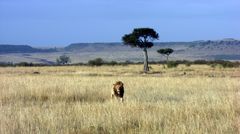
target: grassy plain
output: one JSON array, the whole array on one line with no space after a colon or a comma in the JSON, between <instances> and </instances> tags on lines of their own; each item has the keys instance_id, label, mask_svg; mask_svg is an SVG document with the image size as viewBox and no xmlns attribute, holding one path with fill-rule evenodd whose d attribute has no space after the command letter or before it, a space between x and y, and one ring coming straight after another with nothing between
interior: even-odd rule
<instances>
[{"instance_id":1,"label":"grassy plain","mask_svg":"<svg viewBox=\"0 0 240 134\"><path fill-rule=\"evenodd\" d=\"M238 102L240 101L240 95L238 95L240 88L240 68L223 68L219 67L213 68L203 65L193 65L189 68L182 65L176 68L170 69L166 69L159 65L151 65L151 70L149 74L142 74L142 65L131 65L127 66L112 66L92 67L80 66L58 67L14 67L0 68L0 134L23 133L56 133L60 134L75 133L142 133L164 133L168 134L175 133L192 133L196 134L209 133L223 134L230 133L239 133L240 118L238 118L240 113ZM112 85L115 81L122 80L125 85L125 102L122 104L110 98ZM38 71L40 74L33 73Z\"/></svg>"}]
</instances>

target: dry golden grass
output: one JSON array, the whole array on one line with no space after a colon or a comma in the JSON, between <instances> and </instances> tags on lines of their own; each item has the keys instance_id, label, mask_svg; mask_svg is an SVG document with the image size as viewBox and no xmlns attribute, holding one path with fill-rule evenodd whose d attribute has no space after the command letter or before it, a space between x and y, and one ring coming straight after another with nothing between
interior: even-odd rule
<instances>
[{"instance_id":1,"label":"dry golden grass","mask_svg":"<svg viewBox=\"0 0 240 134\"><path fill-rule=\"evenodd\" d=\"M130 66L77 67L40 67L26 68L22 67L12 68L0 68L0 134L21 133L56 133L60 134L73 133L155 133L195 133L193 134L212 133L222 134L231 133L238 133L240 108L238 102L240 98L238 94L240 86L240 68L229 69L217 68L213 69L207 66L192 66L190 67L180 66L174 69L163 69L162 66L153 65L150 74L142 74L142 65L132 65ZM122 104L116 101L111 100L111 92L112 84L118 80L124 81L125 87L125 102ZM32 74L37 71L41 74Z\"/></svg>"}]
</instances>

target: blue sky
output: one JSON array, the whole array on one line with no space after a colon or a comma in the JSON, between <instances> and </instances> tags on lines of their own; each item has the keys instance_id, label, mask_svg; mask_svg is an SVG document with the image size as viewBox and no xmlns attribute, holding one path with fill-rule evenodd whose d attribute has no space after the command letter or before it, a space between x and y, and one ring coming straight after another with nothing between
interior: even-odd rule
<instances>
[{"instance_id":1,"label":"blue sky","mask_svg":"<svg viewBox=\"0 0 240 134\"><path fill-rule=\"evenodd\" d=\"M132 0L0 0L0 44L26 44L34 46L65 46L71 43L78 42L120 42L123 35L131 32L133 28L142 27L147 27L154 28L160 35L160 41L182 41L205 40L213 40L225 38L233 38L240 39L240 0L203 0L199 1L187 0Z\"/></svg>"}]
</instances>

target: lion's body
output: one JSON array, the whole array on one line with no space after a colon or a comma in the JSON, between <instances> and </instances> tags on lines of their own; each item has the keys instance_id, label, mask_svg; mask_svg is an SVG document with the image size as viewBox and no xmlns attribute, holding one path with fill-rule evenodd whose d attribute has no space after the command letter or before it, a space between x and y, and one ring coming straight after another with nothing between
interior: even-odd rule
<instances>
[{"instance_id":1,"label":"lion's body","mask_svg":"<svg viewBox=\"0 0 240 134\"><path fill-rule=\"evenodd\" d=\"M115 97L118 99L121 99L119 100L123 101L124 91L124 85L121 81L117 81L114 85L113 83L113 87L111 96L112 98Z\"/></svg>"}]
</instances>

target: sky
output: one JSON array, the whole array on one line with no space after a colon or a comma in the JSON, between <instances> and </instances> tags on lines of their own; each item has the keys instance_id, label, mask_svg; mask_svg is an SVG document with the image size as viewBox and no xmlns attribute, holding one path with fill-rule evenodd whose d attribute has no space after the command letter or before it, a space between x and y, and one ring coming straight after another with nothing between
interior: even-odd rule
<instances>
[{"instance_id":1,"label":"sky","mask_svg":"<svg viewBox=\"0 0 240 134\"><path fill-rule=\"evenodd\" d=\"M66 46L71 43L84 42L121 42L121 38L124 34L128 34L135 28L147 27L155 29L159 34L160 38L157 42L177 41L214 40L230 38L240 39L240 0L203 0L199 1L191 0L0 0L0 44L12 44L19 45L25 44L33 46Z\"/></svg>"}]
</instances>

